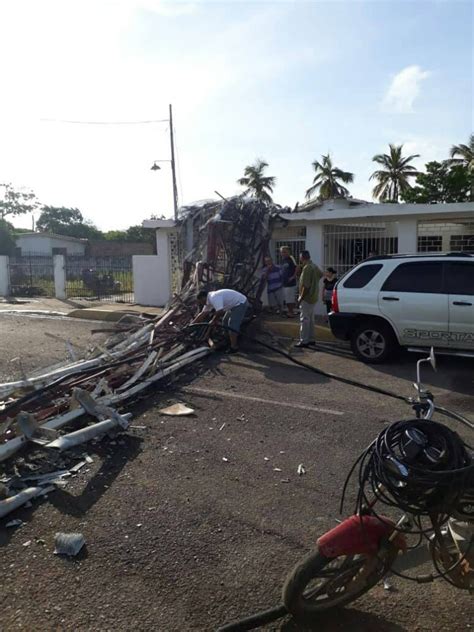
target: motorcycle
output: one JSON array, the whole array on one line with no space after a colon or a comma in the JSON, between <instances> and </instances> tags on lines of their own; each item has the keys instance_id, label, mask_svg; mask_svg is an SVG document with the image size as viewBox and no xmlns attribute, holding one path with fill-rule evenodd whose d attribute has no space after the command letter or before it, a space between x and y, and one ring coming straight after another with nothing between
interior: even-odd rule
<instances>
[{"instance_id":1,"label":"motorcycle","mask_svg":"<svg viewBox=\"0 0 474 632\"><path fill-rule=\"evenodd\" d=\"M432 349L430 356L417 362L416 398L411 399L415 415L413 419L393 423L383 430L358 458L351 470L344 486L343 499L350 479L357 470L359 482L355 513L316 540L316 548L297 564L287 576L282 593L284 608L301 624L313 623L319 613L354 601L392 573L424 584L441 577L460 589L474 590L474 464L472 451L457 434L446 426L432 419L435 410L434 397L421 383L421 365L429 362L436 371L435 355ZM426 541L435 573L413 577L397 572L396 563L400 553L420 547ZM384 505L391 514L400 509L404 512L399 518L378 513L379 505ZM413 547L408 545L414 536L418 540Z\"/></svg>"}]
</instances>

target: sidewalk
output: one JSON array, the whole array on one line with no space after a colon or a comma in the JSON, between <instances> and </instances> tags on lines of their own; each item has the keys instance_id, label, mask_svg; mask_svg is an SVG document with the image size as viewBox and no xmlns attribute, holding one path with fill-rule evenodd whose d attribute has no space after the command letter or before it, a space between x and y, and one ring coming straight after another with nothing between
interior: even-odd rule
<instances>
[{"instance_id":1,"label":"sidewalk","mask_svg":"<svg viewBox=\"0 0 474 632\"><path fill-rule=\"evenodd\" d=\"M267 328L274 333L283 337L299 339L299 335L300 327L299 318L290 319L274 315L263 315L263 328ZM323 318L316 316L315 335L316 340L319 341L333 342L337 339L333 335L328 324L325 323Z\"/></svg>"}]
</instances>

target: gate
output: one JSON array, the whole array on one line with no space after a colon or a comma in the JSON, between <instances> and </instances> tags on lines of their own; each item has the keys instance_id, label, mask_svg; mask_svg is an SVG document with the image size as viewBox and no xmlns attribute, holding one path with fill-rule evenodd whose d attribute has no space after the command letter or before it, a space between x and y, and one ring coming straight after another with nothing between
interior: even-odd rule
<instances>
[{"instance_id":1,"label":"gate","mask_svg":"<svg viewBox=\"0 0 474 632\"><path fill-rule=\"evenodd\" d=\"M13 256L9 258L9 270L10 290L11 296L42 296L55 297L55 291L53 257L48 255L32 253L28 253L20 256Z\"/></svg>"},{"instance_id":2,"label":"gate","mask_svg":"<svg viewBox=\"0 0 474 632\"><path fill-rule=\"evenodd\" d=\"M324 225L324 231L325 267L333 267L340 276L362 261L373 255L393 254L398 252L398 230L395 222L356 222L348 224L340 224Z\"/></svg>"},{"instance_id":3,"label":"gate","mask_svg":"<svg viewBox=\"0 0 474 632\"><path fill-rule=\"evenodd\" d=\"M88 298L93 300L134 303L132 256L114 257L88 257L71 255L66 257L66 298Z\"/></svg>"}]
</instances>

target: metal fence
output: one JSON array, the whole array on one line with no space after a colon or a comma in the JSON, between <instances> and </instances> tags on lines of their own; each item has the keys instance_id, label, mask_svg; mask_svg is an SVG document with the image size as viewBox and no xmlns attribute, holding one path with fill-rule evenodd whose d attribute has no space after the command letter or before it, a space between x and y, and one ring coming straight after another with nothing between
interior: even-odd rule
<instances>
[{"instance_id":1,"label":"metal fence","mask_svg":"<svg viewBox=\"0 0 474 632\"><path fill-rule=\"evenodd\" d=\"M66 259L66 298L88 298L93 300L134 303L132 256L114 257L89 257L69 255Z\"/></svg>"},{"instance_id":2,"label":"metal fence","mask_svg":"<svg viewBox=\"0 0 474 632\"><path fill-rule=\"evenodd\" d=\"M10 291L11 295L16 296L40 296L55 297L55 291L53 256L37 253L28 253L20 256L13 256L9 258L9 269Z\"/></svg>"},{"instance_id":3,"label":"metal fence","mask_svg":"<svg viewBox=\"0 0 474 632\"><path fill-rule=\"evenodd\" d=\"M288 238L290 239L274 240L274 259L277 264L281 264L281 259L280 248L283 246L288 246L292 255L298 264L300 253L306 249L306 239L296 239Z\"/></svg>"},{"instance_id":4,"label":"metal fence","mask_svg":"<svg viewBox=\"0 0 474 632\"><path fill-rule=\"evenodd\" d=\"M358 223L354 222L349 224L333 224L324 226L325 267L333 267L337 272L338 276L342 275L354 266L370 256L397 253L398 249L398 243L397 228L395 222L370 222Z\"/></svg>"}]
</instances>

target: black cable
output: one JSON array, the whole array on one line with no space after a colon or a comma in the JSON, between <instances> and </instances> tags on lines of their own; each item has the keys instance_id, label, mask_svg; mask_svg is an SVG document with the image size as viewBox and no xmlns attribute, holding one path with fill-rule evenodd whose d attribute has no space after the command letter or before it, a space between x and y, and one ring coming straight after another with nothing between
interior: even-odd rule
<instances>
[{"instance_id":1,"label":"black cable","mask_svg":"<svg viewBox=\"0 0 474 632\"><path fill-rule=\"evenodd\" d=\"M259 612L253 615L225 625L218 628L215 632L245 632L275 621L283 617L289 613L284 605L280 605L270 609Z\"/></svg>"},{"instance_id":2,"label":"black cable","mask_svg":"<svg viewBox=\"0 0 474 632\"><path fill-rule=\"evenodd\" d=\"M241 336L285 357L295 364L316 374L365 390L386 396L406 403L412 405L413 401L411 398L399 395L393 392L337 375L330 372L319 369L294 357L290 354L253 336L241 333ZM454 420L458 421L472 430L474 430L474 424L464 417L443 407L435 405L435 411ZM193 323L184 328L187 329L197 327L209 327L211 323ZM228 331L232 329L221 324L214 324L213 326Z\"/></svg>"}]
</instances>

